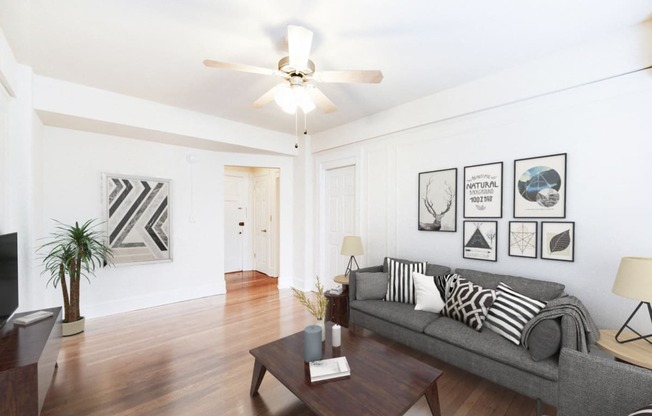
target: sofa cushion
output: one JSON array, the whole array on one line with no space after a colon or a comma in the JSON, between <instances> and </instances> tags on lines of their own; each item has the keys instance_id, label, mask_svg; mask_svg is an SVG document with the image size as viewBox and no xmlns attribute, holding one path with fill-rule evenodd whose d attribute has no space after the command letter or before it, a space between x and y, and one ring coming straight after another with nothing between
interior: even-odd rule
<instances>
[{"instance_id":1,"label":"sofa cushion","mask_svg":"<svg viewBox=\"0 0 652 416\"><path fill-rule=\"evenodd\" d=\"M426 262L426 267L425 274L431 276L435 276L446 275L451 273L451 269L449 267L435 264L427 263Z\"/></svg>"},{"instance_id":2,"label":"sofa cushion","mask_svg":"<svg viewBox=\"0 0 652 416\"><path fill-rule=\"evenodd\" d=\"M412 277L412 272L415 271L421 273L425 272L426 262L421 262L417 263L413 262L407 262L402 260L387 258L386 261L389 272L389 281L387 286L387 290L385 298L386 301L413 304L415 303L415 289Z\"/></svg>"},{"instance_id":3,"label":"sofa cushion","mask_svg":"<svg viewBox=\"0 0 652 416\"><path fill-rule=\"evenodd\" d=\"M537 376L553 381L558 381L558 371L557 360L550 358L537 362L533 361L527 351L523 348L515 345L503 337L492 331L486 330L478 332L454 320L443 317L428 325L424 330L426 334L460 348L513 367ZM488 380L493 378L487 375Z\"/></svg>"},{"instance_id":4,"label":"sofa cushion","mask_svg":"<svg viewBox=\"0 0 652 416\"><path fill-rule=\"evenodd\" d=\"M464 323L477 331L481 329L489 309L496 299L496 292L490 289L486 289L463 278L459 278L458 282L442 310L442 315L449 317Z\"/></svg>"},{"instance_id":5,"label":"sofa cushion","mask_svg":"<svg viewBox=\"0 0 652 416\"><path fill-rule=\"evenodd\" d=\"M412 274L415 286L416 304L414 309L424 311L435 313L440 313L444 305L444 301L436 284L435 283L435 278L414 271Z\"/></svg>"},{"instance_id":6,"label":"sofa cushion","mask_svg":"<svg viewBox=\"0 0 652 416\"><path fill-rule=\"evenodd\" d=\"M539 361L553 356L560 350L562 337L561 330L561 324L559 319L545 319L535 325L529 334L527 345L529 353L534 361Z\"/></svg>"},{"instance_id":7,"label":"sofa cushion","mask_svg":"<svg viewBox=\"0 0 652 416\"><path fill-rule=\"evenodd\" d=\"M489 310L484 324L490 329L517 345L521 345L521 335L525 326L547 303L536 300L519 293L508 286L501 282L497 288L497 298Z\"/></svg>"},{"instance_id":8,"label":"sofa cushion","mask_svg":"<svg viewBox=\"0 0 652 416\"><path fill-rule=\"evenodd\" d=\"M548 301L559 297L564 293L565 285L558 283L533 279L522 277L489 273L466 269L456 269L456 273L476 284L480 285L486 288L495 289L501 281L518 292L532 298L543 301Z\"/></svg>"},{"instance_id":9,"label":"sofa cushion","mask_svg":"<svg viewBox=\"0 0 652 416\"><path fill-rule=\"evenodd\" d=\"M381 272L358 272L356 275L356 300L383 300L386 294L389 277L387 273Z\"/></svg>"},{"instance_id":10,"label":"sofa cushion","mask_svg":"<svg viewBox=\"0 0 652 416\"><path fill-rule=\"evenodd\" d=\"M369 314L389 322L408 328L408 329L422 333L425 327L440 317L440 315L428 312L414 310L414 305L392 302L388 302L380 300L373 300L359 301L358 300L350 302L350 308Z\"/></svg>"}]
</instances>

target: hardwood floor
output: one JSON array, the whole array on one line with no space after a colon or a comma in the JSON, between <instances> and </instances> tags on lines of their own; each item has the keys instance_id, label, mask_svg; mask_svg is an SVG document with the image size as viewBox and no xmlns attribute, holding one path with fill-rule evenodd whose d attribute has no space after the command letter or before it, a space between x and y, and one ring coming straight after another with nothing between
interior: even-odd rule
<instances>
[{"instance_id":1,"label":"hardwood floor","mask_svg":"<svg viewBox=\"0 0 652 416\"><path fill-rule=\"evenodd\" d=\"M64 339L59 357L59 366L42 410L42 416L107 416L146 415L169 416L202 415L313 415L304 405L272 376L265 376L257 397L249 398L249 390L254 360L248 351L252 348L301 330L314 319L293 298L290 289L278 290L275 280L260 273L244 273L227 274L227 294L87 320L85 333ZM521 416L534 415L534 401L480 378L419 353L395 344L397 348L444 371L439 383L439 394L443 416L477 416L488 415ZM407 414L413 416L430 414L425 399L420 399ZM554 408L545 408L545 414L554 415ZM383 340L374 334L368 333L370 337Z\"/></svg>"}]
</instances>

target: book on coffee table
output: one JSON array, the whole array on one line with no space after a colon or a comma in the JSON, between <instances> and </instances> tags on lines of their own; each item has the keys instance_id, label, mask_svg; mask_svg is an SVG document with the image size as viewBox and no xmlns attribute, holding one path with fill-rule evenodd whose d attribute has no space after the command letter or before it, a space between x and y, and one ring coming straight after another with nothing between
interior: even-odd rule
<instances>
[{"instance_id":1,"label":"book on coffee table","mask_svg":"<svg viewBox=\"0 0 652 416\"><path fill-rule=\"evenodd\" d=\"M315 382L350 377L351 372L345 356L317 361L309 362L311 382Z\"/></svg>"}]
</instances>

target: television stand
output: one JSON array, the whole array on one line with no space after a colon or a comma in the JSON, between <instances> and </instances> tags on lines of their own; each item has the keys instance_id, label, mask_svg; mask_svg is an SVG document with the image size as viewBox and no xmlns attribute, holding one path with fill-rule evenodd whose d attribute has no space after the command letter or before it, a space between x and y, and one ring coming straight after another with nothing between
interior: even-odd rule
<instances>
[{"instance_id":1,"label":"television stand","mask_svg":"<svg viewBox=\"0 0 652 416\"><path fill-rule=\"evenodd\" d=\"M52 381L61 344L61 307L42 310L52 312L53 316L38 322L25 326L14 325L14 319L29 314L30 312L21 313L17 314L0 329L0 398L0 415L7 416L39 416L45 397Z\"/></svg>"}]
</instances>

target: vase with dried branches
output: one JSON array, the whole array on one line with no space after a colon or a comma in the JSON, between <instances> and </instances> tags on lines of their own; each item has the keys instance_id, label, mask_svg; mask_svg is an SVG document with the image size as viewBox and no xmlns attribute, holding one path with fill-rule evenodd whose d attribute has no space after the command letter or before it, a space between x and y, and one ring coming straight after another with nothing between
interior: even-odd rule
<instances>
[{"instance_id":1,"label":"vase with dried branches","mask_svg":"<svg viewBox=\"0 0 652 416\"><path fill-rule=\"evenodd\" d=\"M316 290L313 294L312 299L306 293L295 288L291 288L295 296L304 307L308 310L310 314L314 316L322 330L322 341L325 341L325 326L324 322L328 300L325 295L325 289L317 275L316 282Z\"/></svg>"}]
</instances>

